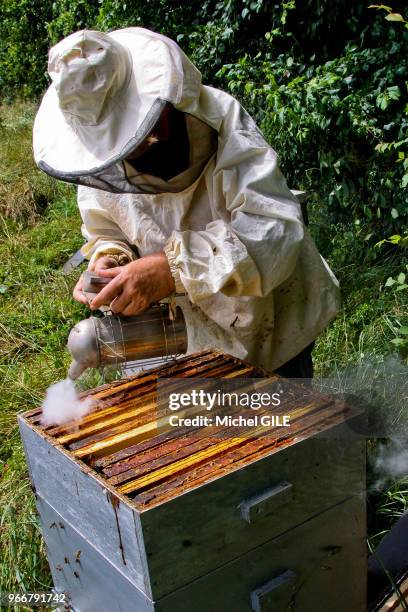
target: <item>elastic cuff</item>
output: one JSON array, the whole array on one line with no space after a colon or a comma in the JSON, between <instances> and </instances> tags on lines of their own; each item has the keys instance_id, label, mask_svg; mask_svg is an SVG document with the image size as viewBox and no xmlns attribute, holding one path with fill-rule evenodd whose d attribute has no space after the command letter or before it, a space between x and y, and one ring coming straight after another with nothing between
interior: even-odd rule
<instances>
[{"instance_id":1,"label":"elastic cuff","mask_svg":"<svg viewBox=\"0 0 408 612\"><path fill-rule=\"evenodd\" d=\"M123 265L133 260L133 258L130 254L130 252L123 249L119 246L113 245L102 245L97 247L89 260L88 269L92 271L93 270L98 259L104 256L109 256L113 258L117 261L118 265Z\"/></svg>"},{"instance_id":2,"label":"elastic cuff","mask_svg":"<svg viewBox=\"0 0 408 612\"><path fill-rule=\"evenodd\" d=\"M174 241L171 237L166 244L164 248L164 252L167 258L169 264L170 270L174 280L176 293L185 293L185 288L181 281L180 277L180 273L177 264L177 255L174 243Z\"/></svg>"},{"instance_id":3,"label":"elastic cuff","mask_svg":"<svg viewBox=\"0 0 408 612\"><path fill-rule=\"evenodd\" d=\"M111 258L112 259L116 262L118 266L122 266L127 264L130 263L131 259L130 259L128 254L122 253L111 253L106 255L106 256Z\"/></svg>"}]
</instances>

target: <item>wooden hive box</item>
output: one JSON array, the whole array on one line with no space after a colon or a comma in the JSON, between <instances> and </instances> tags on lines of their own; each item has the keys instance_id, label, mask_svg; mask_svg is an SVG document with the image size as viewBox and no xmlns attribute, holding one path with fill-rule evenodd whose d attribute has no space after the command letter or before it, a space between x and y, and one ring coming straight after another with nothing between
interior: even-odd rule
<instances>
[{"instance_id":1,"label":"wooden hive box","mask_svg":"<svg viewBox=\"0 0 408 612\"><path fill-rule=\"evenodd\" d=\"M208 351L91 391L96 408L80 422L45 428L39 424L40 409L19 416L19 422L56 591L69 593L72 609L83 612L145 611L188 612L226 611L327 610L334 612L359 612L365 610L366 553L365 546L365 442L351 435L344 435L345 423L354 411L308 388L293 384L278 412L292 416L290 429L251 431L241 429L233 433L214 429L191 427L168 429L159 426L163 414L157 392L157 378L265 379L265 372L230 356ZM268 382L282 380L268 373Z\"/></svg>"}]
</instances>

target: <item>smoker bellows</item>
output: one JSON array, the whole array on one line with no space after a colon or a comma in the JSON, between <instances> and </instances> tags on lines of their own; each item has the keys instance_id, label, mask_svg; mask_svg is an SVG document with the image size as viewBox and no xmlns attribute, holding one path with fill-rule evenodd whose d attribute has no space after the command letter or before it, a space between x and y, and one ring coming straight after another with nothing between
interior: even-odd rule
<instances>
[{"instance_id":1,"label":"smoker bellows","mask_svg":"<svg viewBox=\"0 0 408 612\"><path fill-rule=\"evenodd\" d=\"M151 612L261 611L295 609L304 612L321 609L337 612L365 610L365 552L364 444L360 440L337 435L353 411L303 386L286 383L288 392L279 411L291 416L291 429L272 430L227 432L216 428L162 428L165 409L157 392L157 377L187 379L192 377L242 380L266 377L264 372L229 356L207 351L92 391L97 408L78 424L43 429L39 424L40 410L25 413L19 420L56 590L69 593L73 610L84 612L121 610ZM270 374L268 381L280 380Z\"/></svg>"}]
</instances>

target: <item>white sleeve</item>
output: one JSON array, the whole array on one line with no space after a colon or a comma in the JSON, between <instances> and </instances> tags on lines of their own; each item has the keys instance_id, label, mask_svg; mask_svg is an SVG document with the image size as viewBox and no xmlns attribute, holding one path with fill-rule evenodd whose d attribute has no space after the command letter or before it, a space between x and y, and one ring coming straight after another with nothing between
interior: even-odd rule
<instances>
[{"instance_id":1,"label":"white sleeve","mask_svg":"<svg viewBox=\"0 0 408 612\"><path fill-rule=\"evenodd\" d=\"M81 229L82 234L87 241L81 250L84 256L90 260L89 267L91 269L99 257L108 254L125 254L131 260L135 259L135 254L132 250L119 226L114 222L113 202L112 200L115 196L109 193L88 187L80 186L78 189L78 205L83 223Z\"/></svg>"},{"instance_id":2,"label":"white sleeve","mask_svg":"<svg viewBox=\"0 0 408 612\"><path fill-rule=\"evenodd\" d=\"M277 165L277 155L265 141L254 125L249 122L250 129L231 129L230 134L219 147L213 178L213 199L220 218L208 224L204 231L175 231L164 248L178 289L184 288L193 302L207 298L218 292L231 296L265 296L289 277L294 269L304 234L304 228L300 206L288 188L285 180Z\"/></svg>"}]
</instances>

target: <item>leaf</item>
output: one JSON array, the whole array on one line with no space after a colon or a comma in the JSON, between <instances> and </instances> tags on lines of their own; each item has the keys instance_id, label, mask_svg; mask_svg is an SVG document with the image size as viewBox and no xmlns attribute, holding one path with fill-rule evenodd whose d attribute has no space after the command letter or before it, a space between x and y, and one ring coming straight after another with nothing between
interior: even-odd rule
<instances>
[{"instance_id":1,"label":"leaf","mask_svg":"<svg viewBox=\"0 0 408 612\"><path fill-rule=\"evenodd\" d=\"M388 240L390 242L393 244L399 244L402 238L401 235L397 234L393 234L395 235L390 236Z\"/></svg>"},{"instance_id":2,"label":"leaf","mask_svg":"<svg viewBox=\"0 0 408 612\"><path fill-rule=\"evenodd\" d=\"M6 293L6 292L9 288L8 286L1 284L0 285L0 294L2 294Z\"/></svg>"},{"instance_id":3,"label":"leaf","mask_svg":"<svg viewBox=\"0 0 408 612\"><path fill-rule=\"evenodd\" d=\"M400 95L401 97L401 92L399 86L392 86L387 88L387 92L390 99L395 100L399 99Z\"/></svg>"},{"instance_id":4,"label":"leaf","mask_svg":"<svg viewBox=\"0 0 408 612\"><path fill-rule=\"evenodd\" d=\"M408 335L408 326L402 326L398 329L398 333L404 335Z\"/></svg>"},{"instance_id":5,"label":"leaf","mask_svg":"<svg viewBox=\"0 0 408 612\"><path fill-rule=\"evenodd\" d=\"M405 20L400 13L390 13L389 14L385 16L385 19L389 21L401 22L405 22Z\"/></svg>"},{"instance_id":6,"label":"leaf","mask_svg":"<svg viewBox=\"0 0 408 612\"><path fill-rule=\"evenodd\" d=\"M400 346L404 345L406 343L406 339L400 338L395 338L391 340L391 343L395 345Z\"/></svg>"},{"instance_id":7,"label":"leaf","mask_svg":"<svg viewBox=\"0 0 408 612\"><path fill-rule=\"evenodd\" d=\"M392 8L388 6L381 4L379 5L375 4L373 5L369 5L368 9L369 8L375 8L379 10L383 9L390 12L392 11Z\"/></svg>"},{"instance_id":8,"label":"leaf","mask_svg":"<svg viewBox=\"0 0 408 612\"><path fill-rule=\"evenodd\" d=\"M397 278L397 282L400 284L406 283L405 282L406 277L405 273L401 272L398 276Z\"/></svg>"},{"instance_id":9,"label":"leaf","mask_svg":"<svg viewBox=\"0 0 408 612\"><path fill-rule=\"evenodd\" d=\"M391 215L393 219L395 219L399 217L399 213L398 213L397 209L393 208L391 210Z\"/></svg>"},{"instance_id":10,"label":"leaf","mask_svg":"<svg viewBox=\"0 0 408 612\"><path fill-rule=\"evenodd\" d=\"M393 286L396 282L392 277L389 277L386 282L384 286L387 287Z\"/></svg>"},{"instance_id":11,"label":"leaf","mask_svg":"<svg viewBox=\"0 0 408 612\"><path fill-rule=\"evenodd\" d=\"M387 108L389 101L388 97L386 94L382 93L377 97L376 101L377 107L378 105L381 110L385 110Z\"/></svg>"}]
</instances>

